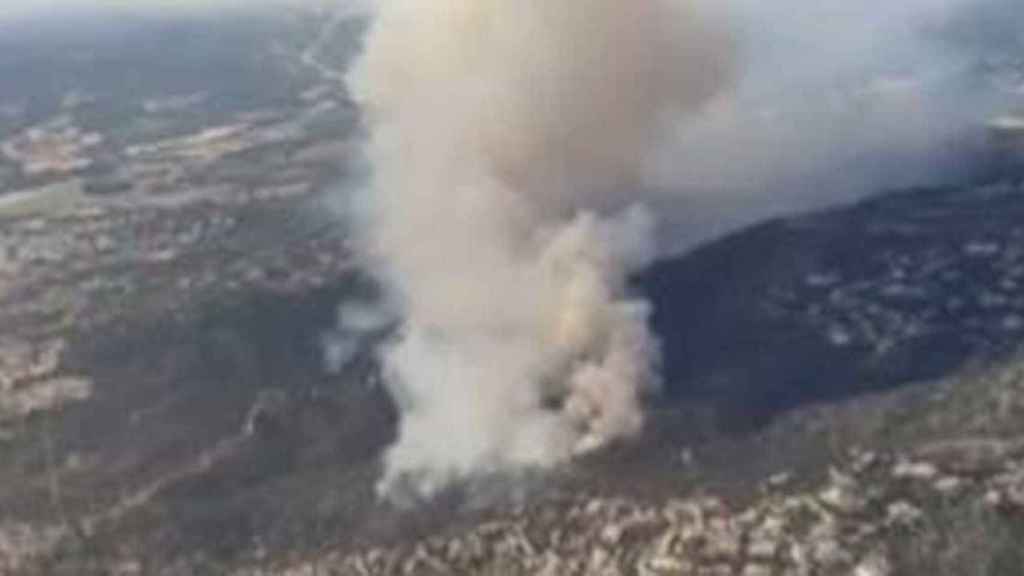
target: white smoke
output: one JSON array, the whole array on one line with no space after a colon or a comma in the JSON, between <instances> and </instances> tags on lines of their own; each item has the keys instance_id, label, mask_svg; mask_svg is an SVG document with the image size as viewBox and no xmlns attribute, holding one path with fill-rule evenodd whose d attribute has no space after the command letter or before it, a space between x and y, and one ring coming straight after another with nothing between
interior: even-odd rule
<instances>
[{"instance_id":1,"label":"white smoke","mask_svg":"<svg viewBox=\"0 0 1024 576\"><path fill-rule=\"evenodd\" d=\"M321 340L324 368L328 374L339 374L354 361L362 349L379 335L388 329L395 321L385 305L348 301L338 307L334 327L322 335Z\"/></svg>"},{"instance_id":2,"label":"white smoke","mask_svg":"<svg viewBox=\"0 0 1024 576\"><path fill-rule=\"evenodd\" d=\"M723 0L722 5L738 35L737 82L698 117L679 124L649 174L651 186L663 191L655 201L673 224L664 240L678 250L766 217L832 206L883 191L964 181L971 176L972 159L987 120L1023 101L1020 95L1011 93L1020 80L1003 89L980 69L1004 64L1022 74L1019 38L1021 11L1017 0L775 0Z\"/></svg>"},{"instance_id":3,"label":"white smoke","mask_svg":"<svg viewBox=\"0 0 1024 576\"><path fill-rule=\"evenodd\" d=\"M732 40L705 6L672 0L563 2L548 0L393 0L379 3L363 52L349 78L351 93L362 108L369 132L368 155L374 170L371 207L364 242L365 253L381 270L401 305L404 321L400 338L383 354L387 383L401 411L398 440L387 454L383 493L403 486L426 495L456 479L489 471L553 464L638 431L642 425L641 397L657 385L657 345L647 328L648 305L629 295L625 279L654 256L652 215L622 191L636 189L652 147L669 119L695 114L730 82Z\"/></svg>"}]
</instances>

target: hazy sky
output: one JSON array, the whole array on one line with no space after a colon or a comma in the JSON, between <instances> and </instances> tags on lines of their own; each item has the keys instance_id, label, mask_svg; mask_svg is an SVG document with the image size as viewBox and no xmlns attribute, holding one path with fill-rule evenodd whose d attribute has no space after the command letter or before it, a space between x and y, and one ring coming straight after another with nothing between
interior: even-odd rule
<instances>
[{"instance_id":1,"label":"hazy sky","mask_svg":"<svg viewBox=\"0 0 1024 576\"><path fill-rule=\"evenodd\" d=\"M0 0L0 20L7 20L25 17L34 17L51 15L58 16L69 11L93 10L98 9L106 11L114 10L134 13L155 11L182 12L258 6L335 4L354 10L361 10L369 0Z\"/></svg>"}]
</instances>

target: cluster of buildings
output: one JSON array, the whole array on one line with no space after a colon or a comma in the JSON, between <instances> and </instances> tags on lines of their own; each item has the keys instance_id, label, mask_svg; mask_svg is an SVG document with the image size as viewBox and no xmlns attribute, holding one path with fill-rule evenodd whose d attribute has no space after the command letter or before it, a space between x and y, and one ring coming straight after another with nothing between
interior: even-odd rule
<instances>
[{"instance_id":1,"label":"cluster of buildings","mask_svg":"<svg viewBox=\"0 0 1024 576\"><path fill-rule=\"evenodd\" d=\"M65 176L89 168L93 162L89 152L104 143L104 136L96 132L84 131L74 123L73 117L64 113L46 122L30 127L16 134L0 144L0 151L5 158L19 167L23 175L29 178L52 176Z\"/></svg>"},{"instance_id":2,"label":"cluster of buildings","mask_svg":"<svg viewBox=\"0 0 1024 576\"><path fill-rule=\"evenodd\" d=\"M961 462L959 467L946 461L957 448L974 456L986 449L1011 451L1013 447L993 441L990 445L951 446L926 458L853 449L835 459L842 463L831 468L825 479L796 478L784 472L763 481L748 504L700 494L652 502L629 498L594 497L532 503L466 529L434 535L398 545L363 549L353 553L336 552L274 572L257 567L236 572L239 576L334 573L358 576L410 576L422 574L471 574L647 576L730 576L821 575L896 576L908 567L936 558L936 550L922 549L920 558L900 556L898 543L909 536L920 538L934 537L956 505L980 515L1016 514L1024 509L1024 461L1006 457L996 469L1005 467L1006 473L979 473L983 465ZM990 533L985 544L1010 545ZM966 546L959 554L984 553L991 550L972 550ZM947 514L941 521L937 509Z\"/></svg>"},{"instance_id":3,"label":"cluster of buildings","mask_svg":"<svg viewBox=\"0 0 1024 576\"><path fill-rule=\"evenodd\" d=\"M868 231L858 251L835 257L833 268L817 270L783 292L775 302L801 322L813 326L832 346L870 349L880 356L921 343L947 339L962 350L997 351L1014 345L1024 332L1024 228L1020 224L1024 206L1018 199L1024 190L1021 184L1003 183L944 194L924 192L917 210L904 210L894 202L889 210L866 211L860 222Z\"/></svg>"}]
</instances>

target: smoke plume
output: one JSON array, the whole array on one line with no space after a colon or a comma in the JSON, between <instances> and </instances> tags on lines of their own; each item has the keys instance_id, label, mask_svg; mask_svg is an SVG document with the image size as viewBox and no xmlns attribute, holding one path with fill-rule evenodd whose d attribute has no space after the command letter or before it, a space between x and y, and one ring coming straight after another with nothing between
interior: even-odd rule
<instances>
[{"instance_id":1,"label":"smoke plume","mask_svg":"<svg viewBox=\"0 0 1024 576\"><path fill-rule=\"evenodd\" d=\"M400 336L383 354L386 382L401 412L398 439L388 452L380 490L389 495L400 489L426 496L456 479L487 472L554 464L637 432L643 424L642 396L658 387L658 344L647 329L648 304L629 295L625 279L654 256L652 214L623 190L636 190L661 127L695 114L730 83L733 57L731 37L708 9L687 1L393 0L379 3L361 55L349 76L349 88L362 109L369 134L367 153L373 169L371 201L361 246L381 272L404 318Z\"/></svg>"},{"instance_id":2,"label":"smoke plume","mask_svg":"<svg viewBox=\"0 0 1024 576\"><path fill-rule=\"evenodd\" d=\"M901 188L968 182L984 162L985 121L1024 103L1024 59L1020 47L1021 11L1017 0L864 0L852 3L846 0L721 0L737 39L736 81L696 118L687 118L674 129L649 174L648 188L661 191L651 198L668 224L660 246L680 250L764 218L826 207Z\"/></svg>"}]
</instances>

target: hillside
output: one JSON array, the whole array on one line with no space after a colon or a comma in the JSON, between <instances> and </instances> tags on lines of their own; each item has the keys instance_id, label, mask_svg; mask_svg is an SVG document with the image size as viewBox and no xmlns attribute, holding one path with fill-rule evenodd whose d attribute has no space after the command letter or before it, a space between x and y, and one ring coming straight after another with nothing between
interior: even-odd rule
<instances>
[{"instance_id":1,"label":"hillside","mask_svg":"<svg viewBox=\"0 0 1024 576\"><path fill-rule=\"evenodd\" d=\"M557 471L483 480L414 509L394 509L371 496L381 450L392 438L395 414L377 380L371 339L339 375L324 371L321 344L341 301L373 299L375 287L350 261L344 235L320 217L319 197L126 209L87 203L52 216L11 217L4 228L3 336L0 340L0 475L15 480L0 485L0 566L14 574L336 573L341 574L848 574L964 574L964 565L993 576L1015 574L1024 527L1024 388L1018 351L1024 331L1023 193L1019 186L1006 184L963 189L917 190L884 196L846 208L765 223L656 266L636 281L658 306L654 324L664 344L666 391L651 401L651 421L643 437ZM96 230L122 230L136 238L137 250L120 251L96 245Z\"/></svg>"}]
</instances>

